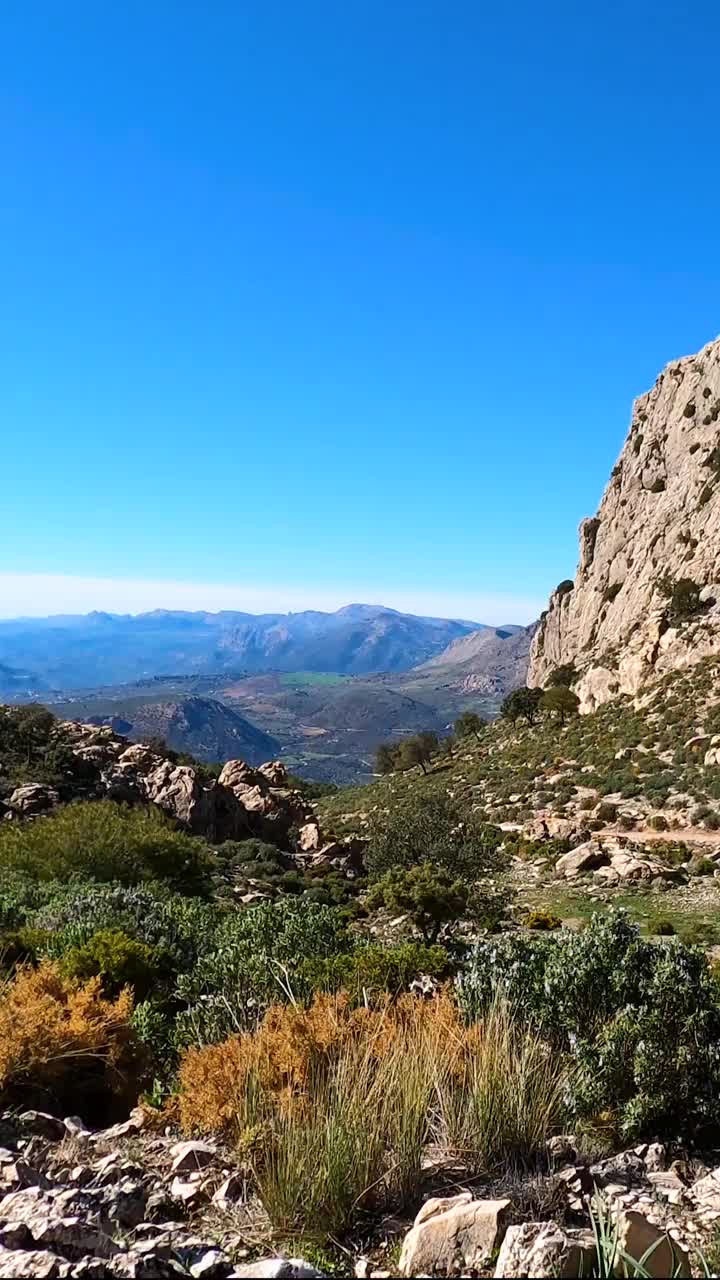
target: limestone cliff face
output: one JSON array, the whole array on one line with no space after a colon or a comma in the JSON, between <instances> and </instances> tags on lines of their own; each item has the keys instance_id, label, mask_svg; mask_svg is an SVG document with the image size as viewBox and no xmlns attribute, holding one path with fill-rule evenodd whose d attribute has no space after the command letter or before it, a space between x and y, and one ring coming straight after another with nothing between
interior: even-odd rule
<instances>
[{"instance_id":1,"label":"limestone cliff face","mask_svg":"<svg viewBox=\"0 0 720 1280\"><path fill-rule=\"evenodd\" d=\"M554 668L571 662L579 675L575 685L583 710L589 710L619 693L636 694L649 678L720 652L720 339L716 339L697 354L671 363L660 375L653 389L635 402L629 433L596 515L580 523L579 563L574 583L564 582L553 594L532 644L528 683L541 686ZM679 580L692 580L700 590L698 599L687 584L673 598L671 592Z\"/></svg>"}]
</instances>

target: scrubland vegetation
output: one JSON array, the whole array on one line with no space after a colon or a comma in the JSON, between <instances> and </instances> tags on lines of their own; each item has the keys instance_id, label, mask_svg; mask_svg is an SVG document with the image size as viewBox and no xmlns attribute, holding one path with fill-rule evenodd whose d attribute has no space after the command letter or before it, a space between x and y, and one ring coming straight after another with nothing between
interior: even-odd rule
<instances>
[{"instance_id":1,"label":"scrubland vegetation","mask_svg":"<svg viewBox=\"0 0 720 1280\"><path fill-rule=\"evenodd\" d=\"M438 743L414 766L403 756L373 786L316 798L324 828L359 832L366 841L362 868L301 862L292 839L281 847L255 837L216 845L178 829L154 809L96 800L62 804L47 817L0 823L0 942L4 979L0 1000L0 1087L5 1103L117 1119L140 1097L188 1135L218 1134L228 1145L278 1237L338 1241L383 1213L414 1211L425 1193L466 1177L481 1186L548 1168L547 1139L571 1129L596 1154L648 1139L697 1148L720 1140L720 984L705 950L684 943L657 908L653 938L643 936L622 910L587 911L585 928L570 932L552 907L518 911L510 866L554 860L572 846L561 837L540 842L497 824L536 812L541 799L600 823L617 822L626 801L642 796L659 809L675 794L688 794L704 828L720 795L720 768L705 765L688 739L720 730L717 665L708 664L655 690L640 709L623 700L578 718L562 683L537 699L520 690L496 726L465 716L449 755ZM22 710L4 718L5 779L42 776L68 788L75 769L47 746L47 721ZM239 873L257 886L257 901L240 904L235 888ZM672 832L664 857L673 864ZM676 863L688 851L676 840Z\"/></svg>"}]
</instances>

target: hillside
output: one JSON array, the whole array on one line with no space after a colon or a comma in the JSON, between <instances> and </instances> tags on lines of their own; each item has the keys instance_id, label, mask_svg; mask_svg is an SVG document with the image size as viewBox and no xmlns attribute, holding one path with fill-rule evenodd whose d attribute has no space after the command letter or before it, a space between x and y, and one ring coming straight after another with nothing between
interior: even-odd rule
<instances>
[{"instance_id":1,"label":"hillside","mask_svg":"<svg viewBox=\"0 0 720 1280\"><path fill-rule=\"evenodd\" d=\"M553 668L572 664L577 674L575 685L583 709L590 709L621 692L634 694L652 678L720 651L720 455L717 424L720 417L720 338L693 355L669 364L652 389L635 402L628 436L595 516L581 523L579 561L574 581L566 580L555 591L535 637L531 653L529 683L542 686Z\"/></svg>"},{"instance_id":2,"label":"hillside","mask_svg":"<svg viewBox=\"0 0 720 1280\"><path fill-rule=\"evenodd\" d=\"M503 698L513 689L525 684L527 676L530 648L535 629L534 623L531 627L485 628L457 638L442 652L399 678L395 686L434 705L446 721L453 719L460 710L471 708L487 717L495 715Z\"/></svg>"},{"instance_id":3,"label":"hillside","mask_svg":"<svg viewBox=\"0 0 720 1280\"><path fill-rule=\"evenodd\" d=\"M89 723L110 725L115 731L139 742L162 738L173 750L191 754L201 761L220 762L240 757L252 764L258 764L276 755L279 749L277 741L221 702L210 698L190 697L180 701L124 703L122 713L94 714L87 718Z\"/></svg>"},{"instance_id":4,"label":"hillside","mask_svg":"<svg viewBox=\"0 0 720 1280\"><path fill-rule=\"evenodd\" d=\"M524 842L510 880L524 902L577 918L609 905L623 905L644 923L661 915L699 926L705 937L720 944L720 884L712 875L716 863L707 861L698 877L680 871L676 888L652 875L630 869L631 879L593 872L604 858L589 856L587 873L558 881L554 863L567 849L598 840L610 849L640 849L640 857L669 857L672 864L691 863L693 856L720 857L720 657L703 660L691 670L677 670L650 684L637 700L623 694L588 714L571 718L564 725L547 713L532 725L500 720L483 728L480 742L466 738L451 760L438 757L428 777L418 767L322 798L316 806L320 820L328 829L345 834L363 834L376 815L427 795L448 794L469 814L505 828L511 838Z\"/></svg>"},{"instance_id":5,"label":"hillside","mask_svg":"<svg viewBox=\"0 0 720 1280\"><path fill-rule=\"evenodd\" d=\"M38 687L71 690L134 681L168 673L180 675L227 672L310 671L350 674L405 670L441 652L452 640L477 629L478 623L412 616L381 606L351 605L332 613L309 611L294 614L192 613L159 610L135 616L92 613L85 616L36 618L0 621L0 663L20 667L38 682Z\"/></svg>"}]
</instances>

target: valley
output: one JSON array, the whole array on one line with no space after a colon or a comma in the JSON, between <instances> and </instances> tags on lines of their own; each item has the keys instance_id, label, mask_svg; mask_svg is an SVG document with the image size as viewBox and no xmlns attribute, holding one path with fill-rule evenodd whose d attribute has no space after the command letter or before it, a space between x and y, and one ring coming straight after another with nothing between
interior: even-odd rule
<instances>
[{"instance_id":1,"label":"valley","mask_svg":"<svg viewBox=\"0 0 720 1280\"><path fill-rule=\"evenodd\" d=\"M496 715L503 697L525 679L533 628L485 628L468 633L430 660L404 671L354 676L339 672L300 671L240 672L182 675L159 675L125 685L111 685L76 692L73 696L44 695L41 700L65 717L109 723L133 738L166 737L169 745L211 763L245 754L252 764L272 754L268 740L291 771L318 781L346 784L369 778L374 770L373 755L379 743L391 737L402 737L426 730L445 733L459 713L470 708L488 719ZM252 740L253 731L260 742L265 734L265 754Z\"/></svg>"}]
</instances>

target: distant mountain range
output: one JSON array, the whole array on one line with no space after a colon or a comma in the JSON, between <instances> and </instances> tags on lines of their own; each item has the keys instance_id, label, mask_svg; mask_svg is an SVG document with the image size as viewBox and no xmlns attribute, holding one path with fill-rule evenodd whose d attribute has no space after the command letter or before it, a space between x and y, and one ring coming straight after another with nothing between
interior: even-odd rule
<instances>
[{"instance_id":1,"label":"distant mountain range","mask_svg":"<svg viewBox=\"0 0 720 1280\"><path fill-rule=\"evenodd\" d=\"M164 736L170 745L210 761L241 755L255 763L259 755L280 755L291 770L313 779L346 783L371 776L374 748L382 741L429 729L442 733L465 708L492 718L506 692L525 681L530 643L534 628L505 627L481 628L455 639L437 657L406 671L357 676L313 671L166 675L69 694L63 699L44 697L58 714L81 720L99 720L136 739Z\"/></svg>"},{"instance_id":2,"label":"distant mountain range","mask_svg":"<svg viewBox=\"0 0 720 1280\"><path fill-rule=\"evenodd\" d=\"M380 606L353 604L332 613L309 611L291 614L202 613L159 610L139 615L92 614L0 621L0 693L75 690L140 680L169 673L182 675L230 672L303 671L358 675L406 670L441 653L454 640L484 627L476 622L413 616Z\"/></svg>"}]
</instances>

